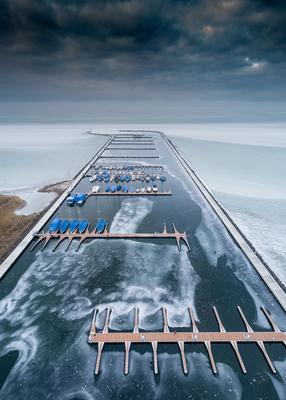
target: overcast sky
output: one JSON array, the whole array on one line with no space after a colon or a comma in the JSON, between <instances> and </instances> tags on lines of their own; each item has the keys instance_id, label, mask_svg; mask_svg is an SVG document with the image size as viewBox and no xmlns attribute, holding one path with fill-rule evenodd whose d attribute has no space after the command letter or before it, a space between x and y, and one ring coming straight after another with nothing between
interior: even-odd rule
<instances>
[{"instance_id":1,"label":"overcast sky","mask_svg":"<svg viewBox=\"0 0 286 400\"><path fill-rule=\"evenodd\" d=\"M136 115L153 121L157 119L192 120L197 118L239 119L283 119L286 101L286 0L279 0L101 0L0 0L0 88L1 116L12 111L16 104L20 115L44 108L52 113L57 109L68 110L67 104L71 102L78 104L72 111L81 114L95 112L102 120L110 118L114 120L123 113L130 118Z\"/></svg>"}]
</instances>

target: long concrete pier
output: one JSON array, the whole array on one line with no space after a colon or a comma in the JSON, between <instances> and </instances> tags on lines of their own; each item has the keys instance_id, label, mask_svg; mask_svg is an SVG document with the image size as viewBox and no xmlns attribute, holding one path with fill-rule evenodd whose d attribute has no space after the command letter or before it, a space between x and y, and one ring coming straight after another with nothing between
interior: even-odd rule
<instances>
[{"instance_id":1,"label":"long concrete pier","mask_svg":"<svg viewBox=\"0 0 286 400\"><path fill-rule=\"evenodd\" d=\"M151 132L160 134L163 139L186 172L219 218L228 232L250 262L283 309L286 312L286 287L271 269L265 264L254 250L224 209L219 203L194 170L190 166L181 153L168 138L165 133L161 131L139 130L132 130L132 132L142 133L149 133ZM131 132L130 130L120 130L120 132L125 133Z\"/></svg>"},{"instance_id":2,"label":"long concrete pier","mask_svg":"<svg viewBox=\"0 0 286 400\"><path fill-rule=\"evenodd\" d=\"M238 245L270 290L284 310L286 312L286 293L283 287L284 285L274 273L270 271L253 250L234 224L220 204L217 201L188 163L184 158L180 152L167 137L164 132L160 132L166 143L195 184L216 213L231 236Z\"/></svg>"}]
</instances>

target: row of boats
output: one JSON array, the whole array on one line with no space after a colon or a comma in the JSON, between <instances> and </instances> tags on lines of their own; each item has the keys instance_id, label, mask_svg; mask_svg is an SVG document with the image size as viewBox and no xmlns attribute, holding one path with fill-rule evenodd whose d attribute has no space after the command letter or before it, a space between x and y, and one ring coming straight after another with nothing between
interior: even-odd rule
<instances>
[{"instance_id":1,"label":"row of boats","mask_svg":"<svg viewBox=\"0 0 286 400\"><path fill-rule=\"evenodd\" d=\"M54 218L50 224L49 228L49 232L52 234L58 233L62 234L69 233L73 234L77 233L82 234L86 231L89 225L89 221L85 219L80 221L80 220L75 219L71 221L67 220L66 219L62 220L59 218ZM102 218L100 219L99 219L95 227L95 232L99 233L103 233L105 229L106 225L106 221Z\"/></svg>"},{"instance_id":2,"label":"row of boats","mask_svg":"<svg viewBox=\"0 0 286 400\"><path fill-rule=\"evenodd\" d=\"M103 189L98 185L96 185L92 187L92 193L99 193L100 191L108 193L120 193L118 192L127 193L152 193L150 192L157 193L158 191L158 187L156 184L145 187L145 186L140 187L136 187L118 184L118 185L113 184L113 185L106 184L104 188Z\"/></svg>"},{"instance_id":3,"label":"row of boats","mask_svg":"<svg viewBox=\"0 0 286 400\"><path fill-rule=\"evenodd\" d=\"M136 174L126 175L111 175L110 172L105 170L106 171L99 171L103 173L99 174L95 174L90 177L90 182L94 182L96 181L108 183L109 182L113 182L117 183L122 182L139 181L144 182L151 182L158 181L165 182L167 178L163 175L150 175L143 173L145 172L140 172Z\"/></svg>"}]
</instances>

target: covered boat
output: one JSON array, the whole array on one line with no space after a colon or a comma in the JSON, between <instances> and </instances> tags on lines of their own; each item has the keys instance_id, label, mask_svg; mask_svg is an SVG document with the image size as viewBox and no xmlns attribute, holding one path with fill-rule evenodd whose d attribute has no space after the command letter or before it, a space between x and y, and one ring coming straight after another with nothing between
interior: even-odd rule
<instances>
[{"instance_id":1,"label":"covered boat","mask_svg":"<svg viewBox=\"0 0 286 400\"><path fill-rule=\"evenodd\" d=\"M60 233L63 234L66 232L70 224L71 223L67 220L63 220L60 225Z\"/></svg>"},{"instance_id":2,"label":"covered boat","mask_svg":"<svg viewBox=\"0 0 286 400\"><path fill-rule=\"evenodd\" d=\"M96 185L92 187L92 192L94 193L98 193L100 190L100 186L98 185Z\"/></svg>"},{"instance_id":3,"label":"covered boat","mask_svg":"<svg viewBox=\"0 0 286 400\"><path fill-rule=\"evenodd\" d=\"M87 198L86 194L84 193L80 193L76 195L76 203L78 206L82 206L85 202Z\"/></svg>"},{"instance_id":4,"label":"covered boat","mask_svg":"<svg viewBox=\"0 0 286 400\"><path fill-rule=\"evenodd\" d=\"M83 220L79 223L78 232L79 233L81 234L85 232L89 224L88 225L88 220Z\"/></svg>"},{"instance_id":5,"label":"covered boat","mask_svg":"<svg viewBox=\"0 0 286 400\"><path fill-rule=\"evenodd\" d=\"M75 233L79 225L79 221L77 220L73 220L70 225L69 230L70 233Z\"/></svg>"},{"instance_id":6,"label":"covered boat","mask_svg":"<svg viewBox=\"0 0 286 400\"><path fill-rule=\"evenodd\" d=\"M112 185L111 188L111 192L114 193L116 192L117 188L117 186L116 185Z\"/></svg>"},{"instance_id":7,"label":"covered boat","mask_svg":"<svg viewBox=\"0 0 286 400\"><path fill-rule=\"evenodd\" d=\"M106 221L103 219L99 219L99 220L96 226L96 232L99 233L103 233L105 229L106 225Z\"/></svg>"},{"instance_id":8,"label":"covered boat","mask_svg":"<svg viewBox=\"0 0 286 400\"><path fill-rule=\"evenodd\" d=\"M124 193L127 193L128 191L128 186L126 185L124 185L122 189Z\"/></svg>"},{"instance_id":9,"label":"covered boat","mask_svg":"<svg viewBox=\"0 0 286 400\"><path fill-rule=\"evenodd\" d=\"M54 233L58 232L59 229L61 224L61 219L57 218L54 218L50 224L49 231L50 229L50 233Z\"/></svg>"},{"instance_id":10,"label":"covered boat","mask_svg":"<svg viewBox=\"0 0 286 400\"><path fill-rule=\"evenodd\" d=\"M92 175L89 180L91 182L95 182L93 181L97 180L97 174L93 175Z\"/></svg>"},{"instance_id":11,"label":"covered boat","mask_svg":"<svg viewBox=\"0 0 286 400\"><path fill-rule=\"evenodd\" d=\"M110 192L110 185L107 184L105 188L105 192L108 192L106 193Z\"/></svg>"},{"instance_id":12,"label":"covered boat","mask_svg":"<svg viewBox=\"0 0 286 400\"><path fill-rule=\"evenodd\" d=\"M75 205L76 199L76 194L70 194L67 198L66 203L69 207L70 205L70 207Z\"/></svg>"}]
</instances>

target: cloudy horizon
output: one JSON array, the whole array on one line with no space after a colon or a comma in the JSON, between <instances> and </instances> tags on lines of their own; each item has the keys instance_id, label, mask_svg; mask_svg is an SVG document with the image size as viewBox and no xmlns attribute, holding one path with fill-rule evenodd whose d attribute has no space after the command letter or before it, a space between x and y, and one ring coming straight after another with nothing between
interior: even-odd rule
<instances>
[{"instance_id":1,"label":"cloudy horizon","mask_svg":"<svg viewBox=\"0 0 286 400\"><path fill-rule=\"evenodd\" d=\"M285 119L286 89L286 2L281 0L109 0L105 1L77 0L1 0L0 29L0 85L1 121L16 112L21 116L47 110L47 115L55 115L61 109L68 119L69 110L77 110L80 116L96 114L98 119L115 120L124 114L127 120L134 118L134 113L142 120L211 120L280 121Z\"/></svg>"}]
</instances>

